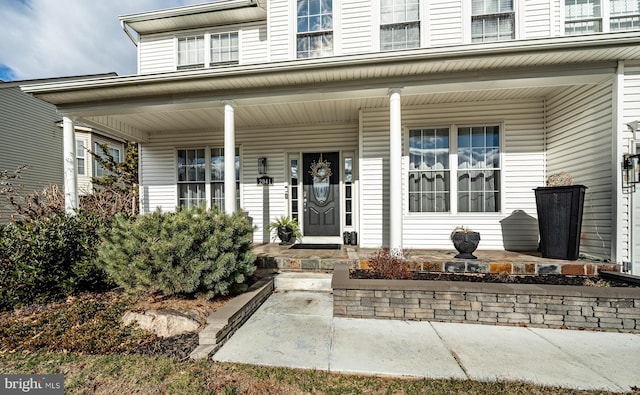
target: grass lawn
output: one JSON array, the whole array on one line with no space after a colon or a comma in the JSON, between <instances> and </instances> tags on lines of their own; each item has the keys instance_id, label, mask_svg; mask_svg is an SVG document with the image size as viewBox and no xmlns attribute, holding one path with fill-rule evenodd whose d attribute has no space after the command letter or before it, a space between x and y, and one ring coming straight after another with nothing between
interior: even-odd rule
<instances>
[{"instance_id":1,"label":"grass lawn","mask_svg":"<svg viewBox=\"0 0 640 395\"><path fill-rule=\"evenodd\" d=\"M62 303L40 306L29 306L17 311L0 313L0 374L63 374L65 378L65 392L71 394L270 394L575 394L604 393L535 386L531 384L508 382L477 382L461 380L436 380L374 377L336 374L323 372L203 361L191 361L185 358L194 345L188 341L181 343L175 339L163 340L133 327L121 327L119 320L125 310L141 306L148 307L150 303L113 292L70 298ZM186 303L196 308L200 301L174 301L173 306ZM213 307L224 305L224 300L213 301ZM188 350L175 350L180 347Z\"/></svg>"},{"instance_id":2,"label":"grass lawn","mask_svg":"<svg viewBox=\"0 0 640 395\"><path fill-rule=\"evenodd\" d=\"M531 384L508 382L481 382L453 380L440 380L385 378L347 375L282 368L263 367L207 361L177 361L173 359L128 355L87 355L55 353L0 354L0 373L32 373L63 374L65 378L65 393L74 394L194 394L591 394L607 392L594 392L535 386Z\"/></svg>"}]
</instances>

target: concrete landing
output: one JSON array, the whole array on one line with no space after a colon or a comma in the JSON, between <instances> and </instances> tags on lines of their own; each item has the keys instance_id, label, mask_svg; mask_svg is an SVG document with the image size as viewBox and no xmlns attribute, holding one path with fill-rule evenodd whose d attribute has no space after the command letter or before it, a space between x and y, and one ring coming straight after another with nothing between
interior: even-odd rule
<instances>
[{"instance_id":1,"label":"concrete landing","mask_svg":"<svg viewBox=\"0 0 640 395\"><path fill-rule=\"evenodd\" d=\"M632 386L640 386L640 334L613 333L425 322L338 318L332 317L332 297L331 293L287 290L280 287L211 359L222 361L361 374L480 380L520 380L539 384L580 389L605 390L621 392L630 391Z\"/></svg>"}]
</instances>

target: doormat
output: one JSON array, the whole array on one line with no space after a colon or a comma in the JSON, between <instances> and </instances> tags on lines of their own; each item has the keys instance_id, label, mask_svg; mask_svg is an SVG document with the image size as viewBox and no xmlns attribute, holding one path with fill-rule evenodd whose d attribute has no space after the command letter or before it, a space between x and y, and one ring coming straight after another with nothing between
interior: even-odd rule
<instances>
[{"instance_id":1,"label":"doormat","mask_svg":"<svg viewBox=\"0 0 640 395\"><path fill-rule=\"evenodd\" d=\"M301 243L299 244L295 244L289 249L312 249L333 250L337 250L341 248L341 244L317 244L305 243Z\"/></svg>"}]
</instances>

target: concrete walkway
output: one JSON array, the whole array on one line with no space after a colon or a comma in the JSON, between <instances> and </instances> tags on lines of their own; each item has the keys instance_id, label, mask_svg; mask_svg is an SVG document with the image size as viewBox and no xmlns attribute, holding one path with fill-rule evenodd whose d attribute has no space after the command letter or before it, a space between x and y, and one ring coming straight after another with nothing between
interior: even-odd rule
<instances>
[{"instance_id":1,"label":"concrete walkway","mask_svg":"<svg viewBox=\"0 0 640 395\"><path fill-rule=\"evenodd\" d=\"M552 386L625 392L636 386L640 387L640 334L579 331L425 322L336 318L332 317L332 296L327 287L331 275L316 275L309 280L308 275L291 273L282 275L276 283L276 291L260 308L211 359L221 361L372 375L467 379L482 381L495 380L517 380Z\"/></svg>"}]
</instances>

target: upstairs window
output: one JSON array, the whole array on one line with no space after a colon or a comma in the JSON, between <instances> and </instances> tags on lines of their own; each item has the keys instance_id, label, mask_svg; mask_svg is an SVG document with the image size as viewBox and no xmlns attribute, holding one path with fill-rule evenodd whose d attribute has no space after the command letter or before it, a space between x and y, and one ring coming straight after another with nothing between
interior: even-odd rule
<instances>
[{"instance_id":1,"label":"upstairs window","mask_svg":"<svg viewBox=\"0 0 640 395\"><path fill-rule=\"evenodd\" d=\"M515 39L515 21L514 0L472 0L472 42L484 42L510 40Z\"/></svg>"},{"instance_id":2,"label":"upstairs window","mask_svg":"<svg viewBox=\"0 0 640 395\"><path fill-rule=\"evenodd\" d=\"M204 56L205 52L205 42L203 34L198 36L184 37L178 39L178 69L203 68L205 64Z\"/></svg>"},{"instance_id":3,"label":"upstairs window","mask_svg":"<svg viewBox=\"0 0 640 395\"><path fill-rule=\"evenodd\" d=\"M381 0L380 21L380 47L381 51L411 48L416 48L420 46L420 25L419 0Z\"/></svg>"},{"instance_id":4,"label":"upstairs window","mask_svg":"<svg viewBox=\"0 0 640 395\"><path fill-rule=\"evenodd\" d=\"M610 31L616 31L640 29L640 0L610 0Z\"/></svg>"},{"instance_id":5,"label":"upstairs window","mask_svg":"<svg viewBox=\"0 0 640 395\"><path fill-rule=\"evenodd\" d=\"M581 34L598 32L602 32L602 25L601 0L565 0L565 34Z\"/></svg>"},{"instance_id":6,"label":"upstairs window","mask_svg":"<svg viewBox=\"0 0 640 395\"><path fill-rule=\"evenodd\" d=\"M296 40L297 54L297 58L304 58L328 56L333 55L333 19L332 0L297 0L297 35Z\"/></svg>"},{"instance_id":7,"label":"upstairs window","mask_svg":"<svg viewBox=\"0 0 640 395\"><path fill-rule=\"evenodd\" d=\"M227 64L233 64L238 63L239 55L238 32L232 32L230 33L221 33L211 34L210 46L211 50L211 58L210 65L213 66Z\"/></svg>"}]
</instances>

